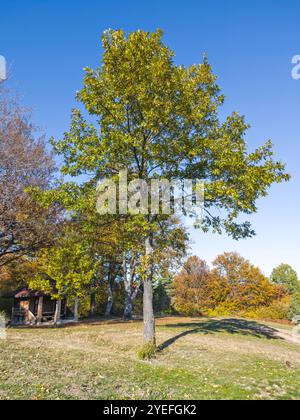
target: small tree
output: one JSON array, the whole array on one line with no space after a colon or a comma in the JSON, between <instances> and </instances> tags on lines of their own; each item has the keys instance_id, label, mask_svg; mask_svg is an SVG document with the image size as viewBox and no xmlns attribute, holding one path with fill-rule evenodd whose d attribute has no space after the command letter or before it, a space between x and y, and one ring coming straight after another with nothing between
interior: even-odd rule
<instances>
[{"instance_id":1,"label":"small tree","mask_svg":"<svg viewBox=\"0 0 300 420\"><path fill-rule=\"evenodd\" d=\"M298 276L296 272L290 265L286 264L281 264L281 265L273 270L271 277L271 279L274 283L284 285L289 292L289 293L294 294L297 292L300 292L300 282L298 278Z\"/></svg>"},{"instance_id":2,"label":"small tree","mask_svg":"<svg viewBox=\"0 0 300 420\"><path fill-rule=\"evenodd\" d=\"M37 259L33 262L35 269L35 275L28 284L32 289L42 290L51 294L53 299L55 299L59 302L66 297L74 301L75 313L78 309L77 304L78 299L85 296L90 289L92 279L97 275L99 263L91 256L88 243L85 242L72 231L64 231L66 236L62 237L60 243L48 249L45 249L40 252ZM77 316L77 312L73 315Z\"/></svg>"}]
</instances>

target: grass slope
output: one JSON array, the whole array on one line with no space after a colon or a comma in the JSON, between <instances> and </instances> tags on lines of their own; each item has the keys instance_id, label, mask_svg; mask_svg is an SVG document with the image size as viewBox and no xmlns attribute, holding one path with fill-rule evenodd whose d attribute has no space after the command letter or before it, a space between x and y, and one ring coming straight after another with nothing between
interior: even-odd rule
<instances>
[{"instance_id":1,"label":"grass slope","mask_svg":"<svg viewBox=\"0 0 300 420\"><path fill-rule=\"evenodd\" d=\"M300 399L300 345L279 339L273 326L266 326L255 322L232 319L213 320L180 318L168 318L158 320L157 336L162 349L153 361L139 361L136 354L141 344L143 326L141 322L125 323L103 323L56 329L9 329L7 341L0 340L0 399Z\"/></svg>"}]
</instances>

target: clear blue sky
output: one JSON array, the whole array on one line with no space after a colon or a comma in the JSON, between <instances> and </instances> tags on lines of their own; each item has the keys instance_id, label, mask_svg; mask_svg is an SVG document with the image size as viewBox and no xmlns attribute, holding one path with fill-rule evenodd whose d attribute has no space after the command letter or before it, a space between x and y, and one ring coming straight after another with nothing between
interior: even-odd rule
<instances>
[{"instance_id":1,"label":"clear blue sky","mask_svg":"<svg viewBox=\"0 0 300 420\"><path fill-rule=\"evenodd\" d=\"M269 275L273 267L283 262L289 263L300 272L299 240L300 236L299 215L300 211L299 124L300 82L291 78L291 58L300 52L299 22L300 18L300 0L269 0L259 1L217 0L213 1L189 0L138 1L134 0L75 0L71 1L63 0L15 0L10 2L1 0L0 12L0 55L6 56L11 70L10 84L19 91L25 104L33 108L35 122L46 130L48 136L60 137L69 124L70 111L74 104L74 94L81 86L84 66L97 66L101 58L100 35L106 28L121 28L127 31L139 29L154 30L159 27L164 30L166 43L176 51L176 62L187 65L201 61L204 50L219 77L219 83L227 98L223 113L237 110L244 114L252 127L248 134L249 146L255 147L269 138L273 140L279 157L287 163L288 171L294 176L291 183L272 188L268 198L259 203L259 213L251 218L257 231L257 238L238 242L222 237L193 232L193 251L209 261L224 251L237 251L261 267Z\"/></svg>"}]
</instances>

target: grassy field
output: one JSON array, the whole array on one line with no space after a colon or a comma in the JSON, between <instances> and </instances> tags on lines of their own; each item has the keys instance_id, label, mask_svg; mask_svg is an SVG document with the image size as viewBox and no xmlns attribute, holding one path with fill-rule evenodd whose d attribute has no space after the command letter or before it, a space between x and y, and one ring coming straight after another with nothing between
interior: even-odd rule
<instances>
[{"instance_id":1,"label":"grassy field","mask_svg":"<svg viewBox=\"0 0 300 420\"><path fill-rule=\"evenodd\" d=\"M7 340L0 340L0 399L202 399L300 399L300 345L279 338L276 329L276 323L269 326L253 322L234 319L213 320L181 318L167 318L158 320L157 335L161 350L153 361L140 361L136 355L141 343L143 326L141 322L124 323L120 322L110 323L105 322L58 329L9 329Z\"/></svg>"}]
</instances>

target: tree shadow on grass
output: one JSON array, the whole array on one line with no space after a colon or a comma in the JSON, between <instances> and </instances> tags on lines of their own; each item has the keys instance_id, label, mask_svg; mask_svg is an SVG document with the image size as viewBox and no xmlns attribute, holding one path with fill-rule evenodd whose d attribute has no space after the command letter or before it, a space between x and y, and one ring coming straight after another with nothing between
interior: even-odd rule
<instances>
[{"instance_id":1,"label":"tree shadow on grass","mask_svg":"<svg viewBox=\"0 0 300 420\"><path fill-rule=\"evenodd\" d=\"M226 319L222 320L210 320L201 322L187 323L181 323L166 325L164 326L168 328L190 328L162 343L159 347L159 352L169 347L181 338L192 334L201 333L206 335L210 334L221 333L237 334L247 336L272 340L281 340L277 333L276 329L258 323L254 321L250 321L239 319Z\"/></svg>"}]
</instances>

